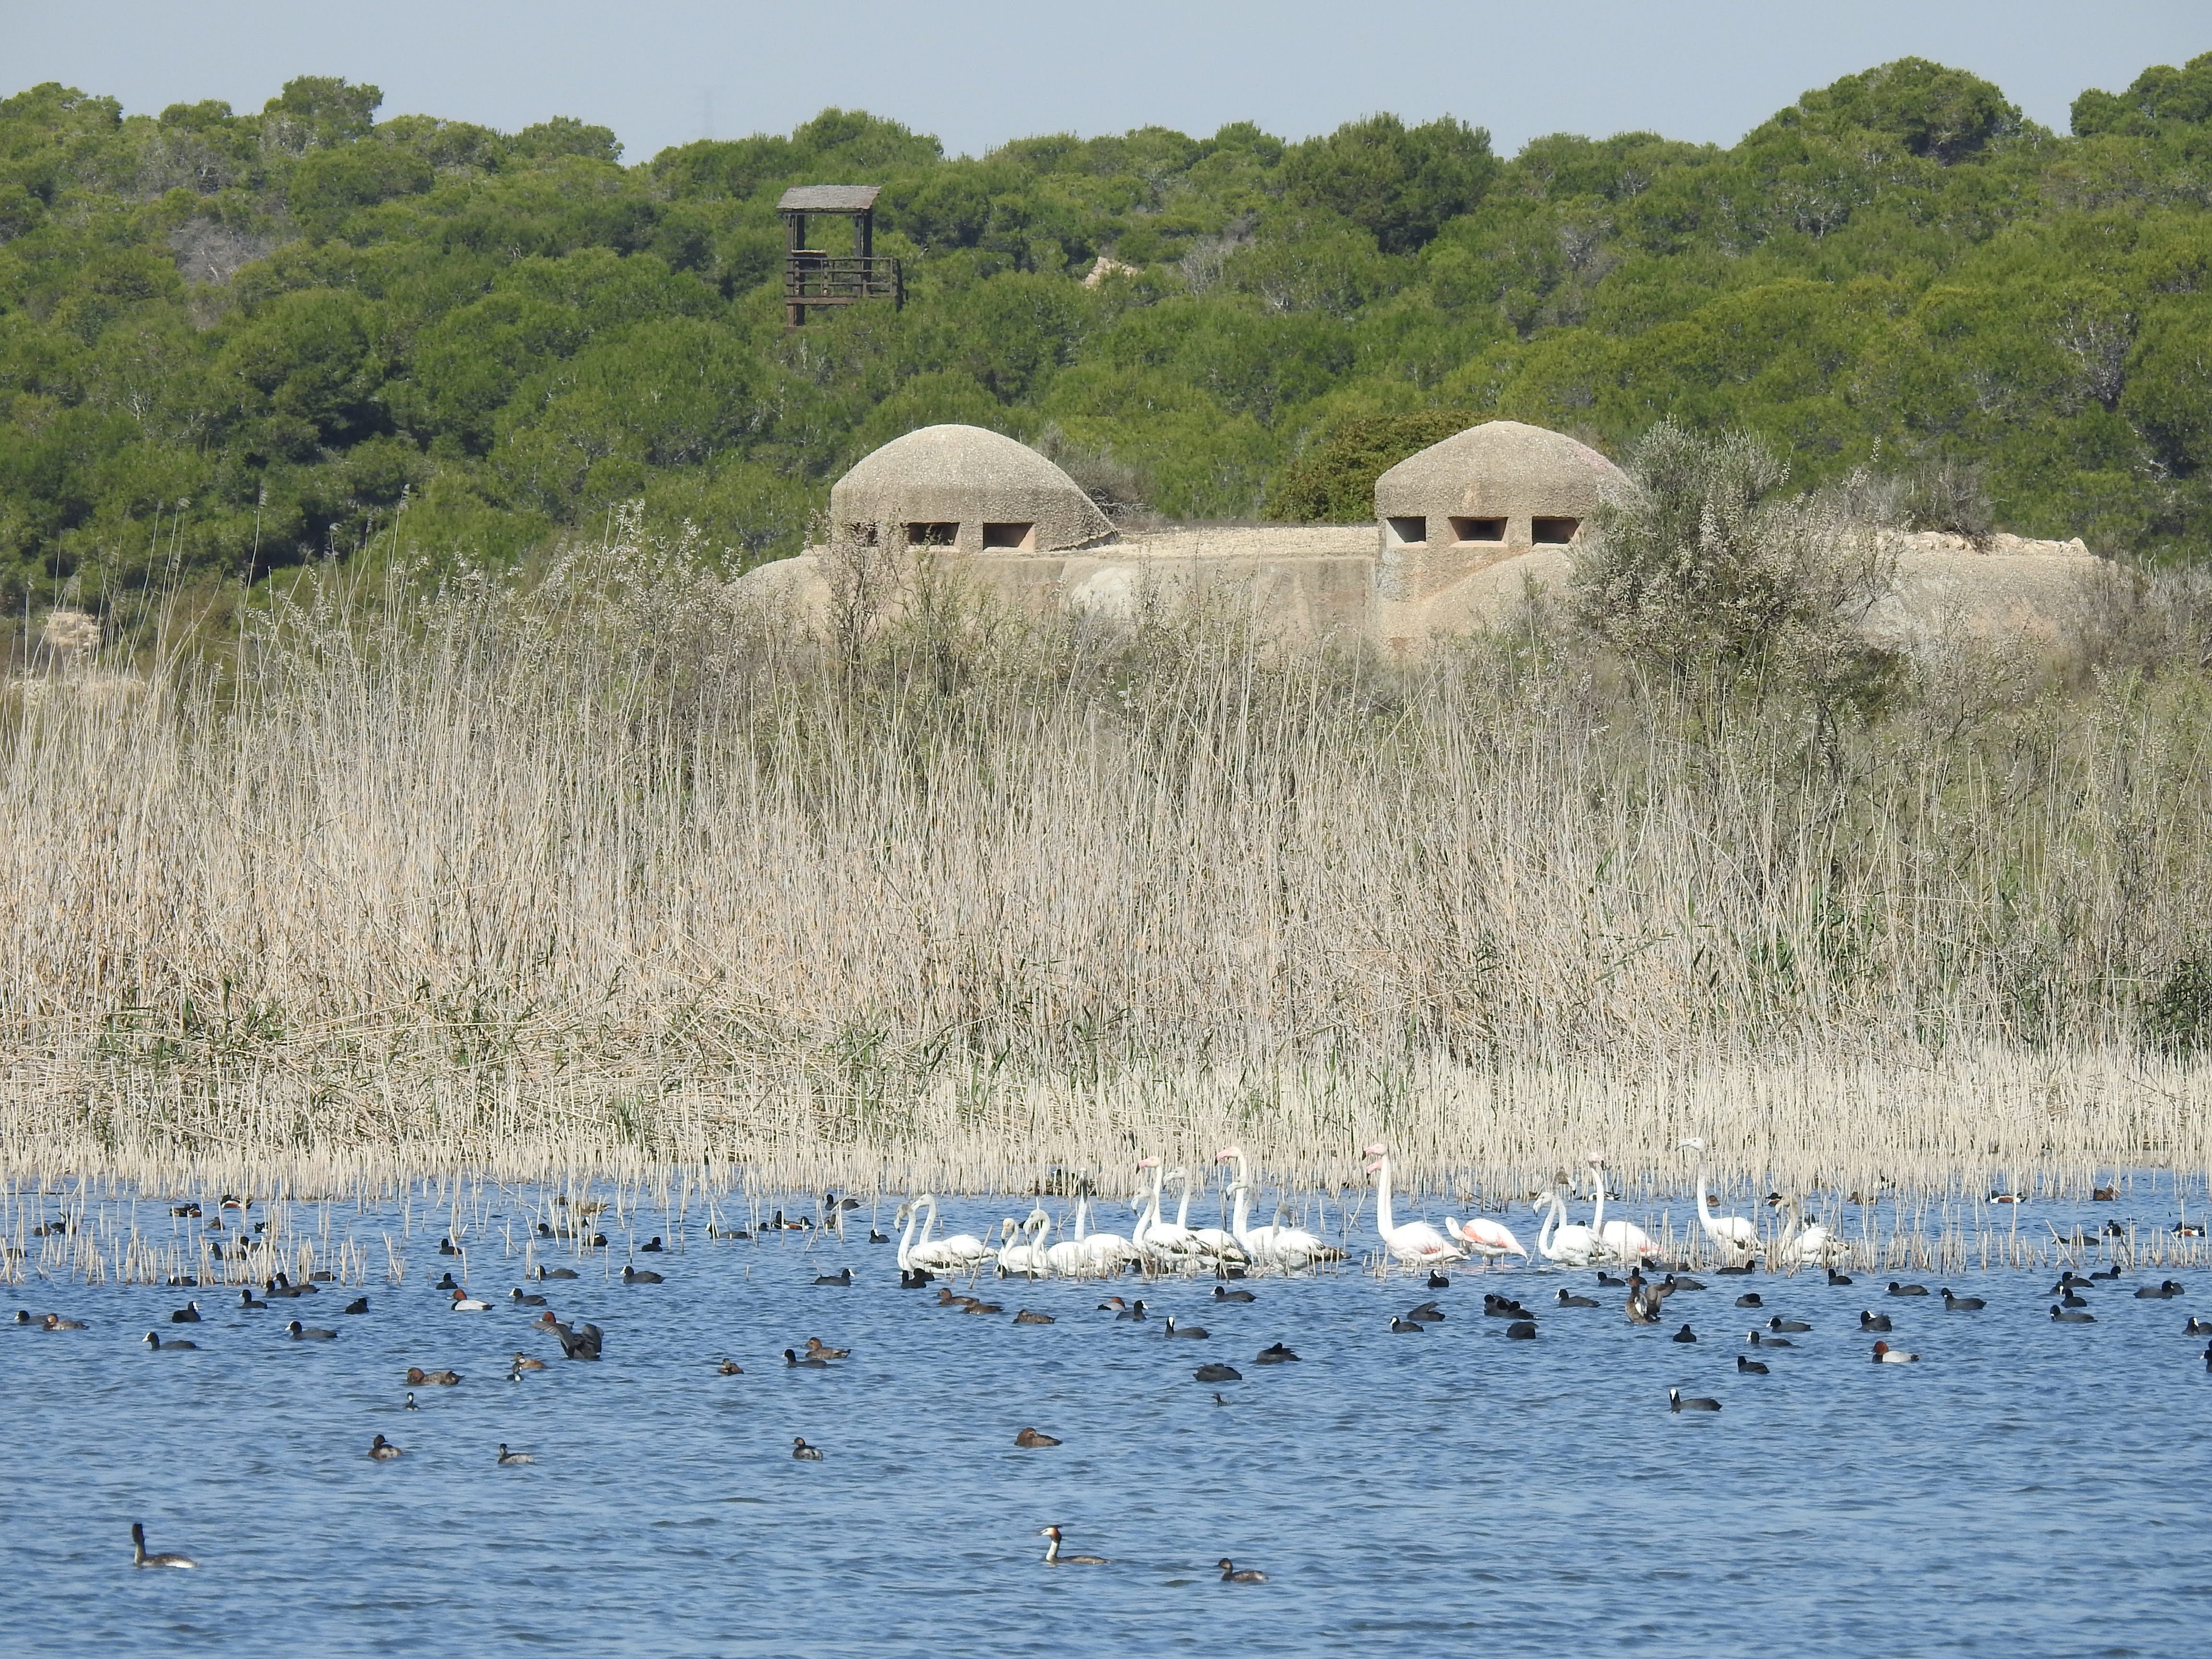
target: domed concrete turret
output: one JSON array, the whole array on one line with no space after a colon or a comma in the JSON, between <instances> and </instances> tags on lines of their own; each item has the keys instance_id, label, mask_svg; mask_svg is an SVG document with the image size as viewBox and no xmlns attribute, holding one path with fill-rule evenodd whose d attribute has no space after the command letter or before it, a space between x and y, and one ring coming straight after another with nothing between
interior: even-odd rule
<instances>
[{"instance_id":1,"label":"domed concrete turret","mask_svg":"<svg viewBox=\"0 0 2212 1659\"><path fill-rule=\"evenodd\" d=\"M1619 469L1598 452L1564 434L1516 422L1497 420L1475 426L1419 452L1382 473L1375 486L1375 505L1386 550L1394 546L1517 552L1535 546L1570 544L1577 538L1607 485L1624 486L1627 481Z\"/></svg>"},{"instance_id":2,"label":"domed concrete turret","mask_svg":"<svg viewBox=\"0 0 2212 1659\"><path fill-rule=\"evenodd\" d=\"M920 428L878 448L854 466L831 489L832 544L878 546L890 549L944 547L971 554L1046 552L1092 544L1112 538L1115 528L1083 490L1060 468L1034 450L1003 434L967 425L946 424Z\"/></svg>"}]
</instances>

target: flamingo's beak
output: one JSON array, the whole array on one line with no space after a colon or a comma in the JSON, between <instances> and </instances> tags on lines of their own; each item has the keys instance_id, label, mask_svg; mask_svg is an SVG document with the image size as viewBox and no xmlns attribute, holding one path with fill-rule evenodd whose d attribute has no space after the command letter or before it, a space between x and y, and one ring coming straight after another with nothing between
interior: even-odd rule
<instances>
[{"instance_id":1,"label":"flamingo's beak","mask_svg":"<svg viewBox=\"0 0 2212 1659\"><path fill-rule=\"evenodd\" d=\"M1368 1146L1363 1149L1364 1155L1375 1158L1380 1158L1386 1155L1386 1149L1380 1144Z\"/></svg>"}]
</instances>

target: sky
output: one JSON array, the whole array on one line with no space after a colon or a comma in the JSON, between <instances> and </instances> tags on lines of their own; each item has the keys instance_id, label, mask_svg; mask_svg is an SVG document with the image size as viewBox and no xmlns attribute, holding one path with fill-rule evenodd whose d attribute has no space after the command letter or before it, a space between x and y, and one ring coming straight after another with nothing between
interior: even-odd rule
<instances>
[{"instance_id":1,"label":"sky","mask_svg":"<svg viewBox=\"0 0 2212 1659\"><path fill-rule=\"evenodd\" d=\"M676 143L788 130L828 106L864 109L939 137L951 154L978 154L1010 138L1066 131L1087 136L1158 124L1202 137L1236 119L1296 139L1384 109L1416 122L1447 113L1488 129L1503 154L1545 132L1650 130L1674 138L1728 143L1808 88L1902 55L1928 57L1991 78L2033 118L2064 131L2071 99L2087 85L2121 89L2145 66L2212 52L2212 6L2204 0L1862 0L1613 3L1304 0L1122 0L1077 6L1028 0L846 0L837 6L736 0L586 4L578 0L0 0L0 95L52 79L119 99L131 113L215 97L250 112L296 74L338 75L383 88L383 114L427 113L511 131L560 114L611 127L635 162Z\"/></svg>"}]
</instances>

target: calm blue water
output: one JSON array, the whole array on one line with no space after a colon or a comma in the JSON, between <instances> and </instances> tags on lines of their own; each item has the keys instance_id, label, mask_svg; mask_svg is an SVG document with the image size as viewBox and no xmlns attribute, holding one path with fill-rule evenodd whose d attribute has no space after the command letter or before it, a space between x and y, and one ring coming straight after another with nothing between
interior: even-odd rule
<instances>
[{"instance_id":1,"label":"calm blue water","mask_svg":"<svg viewBox=\"0 0 2212 1659\"><path fill-rule=\"evenodd\" d=\"M988 1284L1007 1317L971 1317L897 1288L892 1248L789 1237L709 1244L696 1221L654 1287L584 1279L528 1287L607 1333L602 1364L567 1363L521 1308L457 1316L418 1264L403 1288L372 1282L368 1316L340 1316L351 1287L246 1314L216 1291L196 1329L166 1323L185 1291L29 1282L6 1291L7 1310L64 1310L92 1328L54 1335L0 1324L6 1477L0 1484L0 1651L37 1653L276 1651L346 1654L1133 1654L1161 1652L2179 1654L2201 1652L2212 1583L2204 1534L2212 1382L2185 1319L2212 1311L2212 1281L2170 1303L2100 1291L2092 1328L2053 1327L2045 1272L1956 1275L1948 1282L1990 1302L1979 1316L1802 1279L1715 1278L1669 1304L1704 1339L1692 1347L1630 1324L1589 1272L1463 1273L1442 1293L1358 1273L1251 1282L1256 1304L1217 1305L1204 1281L1113 1285L1212 1332L1187 1342L1097 1313L1096 1284ZM1745 1287L1815 1328L1759 1377L1733 1369L1755 1316L1730 1305ZM1860 1308L1891 1312L1918 1367L1875 1367L1856 1326ZM1542 1313L1540 1340L1515 1344L1480 1308L1486 1288L1516 1295ZM196 1573L133 1572L127 1527L201 1561ZM1109 1567L1046 1569L1038 1528L1051 1522ZM813 1334L854 1353L829 1373L786 1370L779 1354ZM502 1297L520 1274L491 1239L472 1255L472 1285ZM1387 1318L1434 1294L1449 1317L1424 1335L1390 1335ZM408 1364L465 1373L402 1409ZM1238 1364L1224 1407L1189 1373L1209 1358ZM1717 1418L1668 1414L1668 1386L1723 1400ZM1223 1585L1211 1565L1224 1553L1270 1575L1265 1586ZM983 1233L1004 1202L948 1205L951 1226ZM343 1330L336 1343L292 1343L282 1328L292 1316ZM1598 1310L1545 1310L1561 1284L1603 1297ZM156 1323L203 1352L155 1354L140 1340ZM520 1348L551 1365L509 1385L506 1360ZM1277 1339L1304 1356L1295 1366L1248 1363ZM1030 1423L1065 1440L1049 1451L1011 1445ZM854 1289L814 1287L814 1273L850 1261ZM407 1450L392 1465L363 1455L379 1431ZM495 1467L499 1441L534 1452L531 1467ZM819 1464L788 1456L794 1434L826 1449ZM1049 1328L1012 1325L1023 1305L1057 1316Z\"/></svg>"}]
</instances>

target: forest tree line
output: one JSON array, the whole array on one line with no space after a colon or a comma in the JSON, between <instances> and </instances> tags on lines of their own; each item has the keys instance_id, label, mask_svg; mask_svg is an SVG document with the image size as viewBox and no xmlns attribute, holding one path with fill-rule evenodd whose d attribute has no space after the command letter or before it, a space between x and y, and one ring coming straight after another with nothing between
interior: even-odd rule
<instances>
[{"instance_id":1,"label":"forest tree line","mask_svg":"<svg viewBox=\"0 0 2212 1659\"><path fill-rule=\"evenodd\" d=\"M1376 115L1293 144L1240 122L1200 139L1164 129L1024 139L970 159L893 121L831 109L788 135L684 144L629 166L610 131L561 118L511 134L416 114L382 119L376 88L302 76L252 114L210 101L127 117L114 100L49 83L0 101L0 595L14 608L159 583L236 581L311 558L404 551L435 561L510 562L633 501L741 565L795 550L837 474L874 446L929 422L968 421L1038 443L1118 514L1177 519L1364 518L1373 471L1458 421L1509 416L1570 431L1618 455L1657 422L1761 437L1809 484L1864 466L1948 480L1945 499L2004 527L2155 560L2212 556L2212 54L2077 99L2068 135L2039 127L1984 79L1911 58L1813 90L1726 149L1641 134L1540 137L1506 159L1479 126ZM875 248L905 260L908 298L783 325L777 196L791 183L880 183Z\"/></svg>"}]
</instances>

